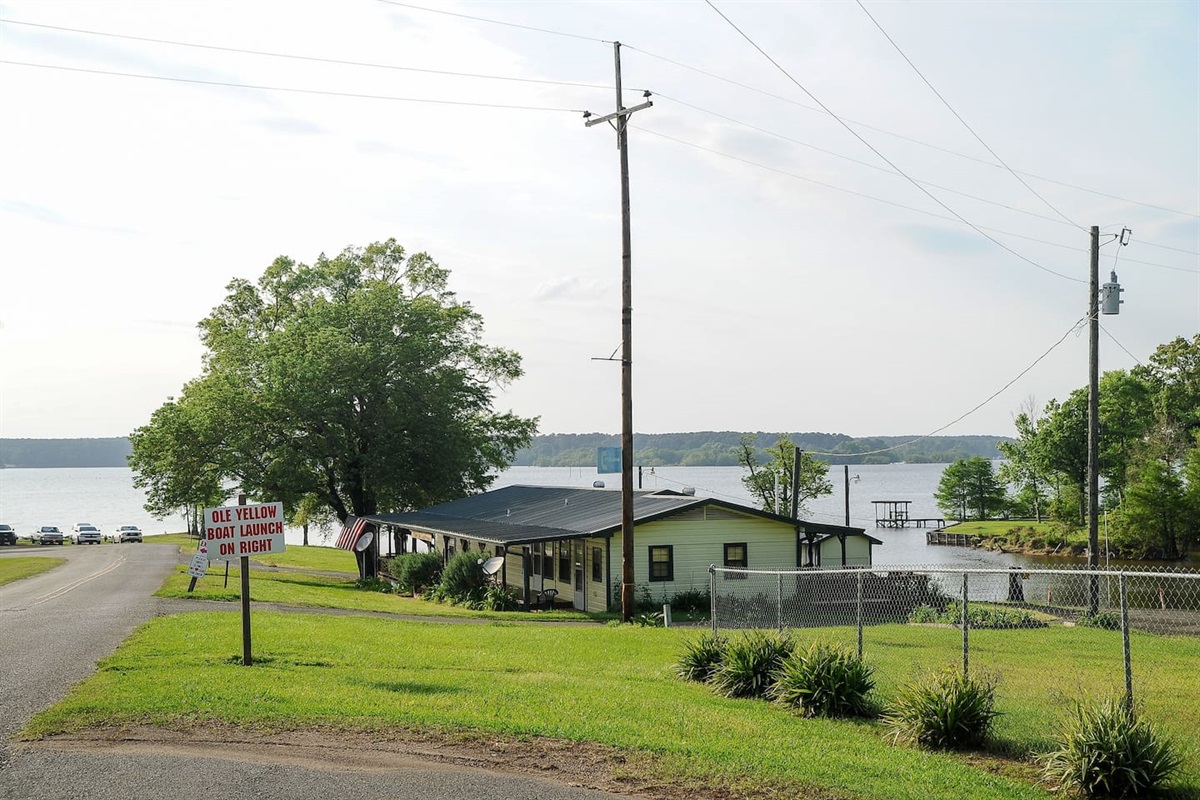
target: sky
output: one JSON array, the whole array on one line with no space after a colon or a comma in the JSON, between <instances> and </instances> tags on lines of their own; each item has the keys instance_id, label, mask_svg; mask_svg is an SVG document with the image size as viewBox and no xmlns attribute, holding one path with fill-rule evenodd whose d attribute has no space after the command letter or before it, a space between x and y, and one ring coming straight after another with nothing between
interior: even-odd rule
<instances>
[{"instance_id":1,"label":"sky","mask_svg":"<svg viewBox=\"0 0 1200 800\"><path fill-rule=\"evenodd\" d=\"M648 433L707 430L820 431L854 435L1013 434L1013 415L1087 385L1089 227L1101 226L1100 281L1115 268L1124 291L1121 315L1101 317L1100 370L1130 369L1171 339L1200 332L1200 2L1156 2L434 2L418 7L379 0L145 3L0 0L0 437L126 436L203 369L196 323L221 302L231 279L255 279L280 254L304 261L393 237L410 252L427 252L451 273L451 287L484 316L486 342L520 352L526 375L496 393L496 409L540 417L540 433L620 432L620 365L609 358L621 343L621 222L617 136L607 124L585 128L583 114L614 111L614 41L619 41L625 106L654 102L630 118L634 429Z\"/></svg>"}]
</instances>

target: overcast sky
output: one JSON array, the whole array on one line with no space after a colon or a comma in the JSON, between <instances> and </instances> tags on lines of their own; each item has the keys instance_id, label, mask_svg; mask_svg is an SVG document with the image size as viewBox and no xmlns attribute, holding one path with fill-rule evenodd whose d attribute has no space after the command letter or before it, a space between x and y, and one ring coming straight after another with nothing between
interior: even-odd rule
<instances>
[{"instance_id":1,"label":"overcast sky","mask_svg":"<svg viewBox=\"0 0 1200 800\"><path fill-rule=\"evenodd\" d=\"M612 39L621 41L626 106L651 90L655 106L632 117L630 143L633 228L634 424L639 433L723 429L905 435L940 429L1016 381L944 433L1009 434L1021 405L1063 398L1087 382L1087 335L1088 226L1102 226L1101 280L1115 267L1125 290L1122 314L1102 319L1101 370L1131 368L1164 342L1200 331L1200 2L768 3L713 1L779 68L705 2L424 2L440 11L512 23L507 26L373 0L326 2L0 2L0 60L0 88L0 437L125 436L202 369L196 323L221 301L232 278L256 279L279 254L304 261L390 237L450 269L452 287L483 314L488 342L521 352L526 376L498 395L498 408L541 417L540 432L620 431L620 365L604 361L620 344L620 210L617 138L608 126L585 127L580 110L614 110ZM234 52L230 49L369 63L361 66ZM413 102L397 98L550 108L531 110ZM889 41L888 35L954 110L949 110ZM1127 248L1111 241L1124 225L1134 231ZM413 68L518 79L449 76Z\"/></svg>"}]
</instances>

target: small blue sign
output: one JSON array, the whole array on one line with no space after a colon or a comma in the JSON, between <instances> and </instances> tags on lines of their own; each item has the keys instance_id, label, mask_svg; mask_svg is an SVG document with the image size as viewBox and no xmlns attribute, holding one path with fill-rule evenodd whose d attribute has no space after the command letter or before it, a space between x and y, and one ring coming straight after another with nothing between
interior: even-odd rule
<instances>
[{"instance_id":1,"label":"small blue sign","mask_svg":"<svg viewBox=\"0 0 1200 800\"><path fill-rule=\"evenodd\" d=\"M597 447L597 471L600 474L611 473L620 473L622 469L621 447Z\"/></svg>"}]
</instances>

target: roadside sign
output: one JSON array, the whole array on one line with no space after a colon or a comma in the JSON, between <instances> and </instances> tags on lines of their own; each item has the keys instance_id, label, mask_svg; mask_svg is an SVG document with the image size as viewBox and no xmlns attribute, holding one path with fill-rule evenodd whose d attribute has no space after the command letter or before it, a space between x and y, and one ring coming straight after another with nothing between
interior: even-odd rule
<instances>
[{"instance_id":1,"label":"roadside sign","mask_svg":"<svg viewBox=\"0 0 1200 800\"><path fill-rule=\"evenodd\" d=\"M204 544L210 559L228 559L282 552L286 548L284 533L285 521L281 502L275 502L204 509L205 533Z\"/></svg>"},{"instance_id":2,"label":"roadside sign","mask_svg":"<svg viewBox=\"0 0 1200 800\"><path fill-rule=\"evenodd\" d=\"M188 573L191 577L196 578L204 577L208 566L208 558L204 553L198 552L193 556L189 566Z\"/></svg>"}]
</instances>

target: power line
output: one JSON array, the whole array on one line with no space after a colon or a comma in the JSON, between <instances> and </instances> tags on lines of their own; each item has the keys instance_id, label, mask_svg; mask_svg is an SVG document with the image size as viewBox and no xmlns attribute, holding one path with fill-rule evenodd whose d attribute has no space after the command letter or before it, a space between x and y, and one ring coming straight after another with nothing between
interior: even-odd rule
<instances>
[{"instance_id":1,"label":"power line","mask_svg":"<svg viewBox=\"0 0 1200 800\"><path fill-rule=\"evenodd\" d=\"M943 208L982 236L1014 256L1038 269L1073 281L1078 280L1047 268L1012 249L969 221L911 177L885 156L852 127L835 114L754 41L716 7L711 0L706 0L707 4L756 50L796 86L821 107L850 133L888 165L903 176L919 190Z\"/></svg>"},{"instance_id":2,"label":"power line","mask_svg":"<svg viewBox=\"0 0 1200 800\"><path fill-rule=\"evenodd\" d=\"M1020 183L1060 217L1068 223L1082 230L1084 227L1073 221L1035 190L994 151L958 113L916 66L860 0L856 0L857 4L899 54L918 76L951 113L997 161Z\"/></svg>"},{"instance_id":3,"label":"power line","mask_svg":"<svg viewBox=\"0 0 1200 800\"><path fill-rule=\"evenodd\" d=\"M506 81L585 88L612 90L612 86L578 82L526 78L488 74L459 72L406 66L264 51L148 37L44 24L0 18L0 23L33 27L71 33L158 44L258 56L329 64L413 72L443 76Z\"/></svg>"},{"instance_id":4,"label":"power line","mask_svg":"<svg viewBox=\"0 0 1200 800\"><path fill-rule=\"evenodd\" d=\"M651 135L678 144L715 155L750 166L779 174L836 191L867 199L945 221L957 223L962 222L951 216L919 208L816 179L780 168L758 162L689 141L658 131L644 127L631 126L631 130ZM994 233L1078 252L1086 252L1087 248L1043 239L992 227L979 225L981 229ZM1192 274L1200 274L1200 270L1196 270L1134 259L1126 257L1125 262L1177 271ZM1085 281L1063 276L1073 280Z\"/></svg>"},{"instance_id":5,"label":"power line","mask_svg":"<svg viewBox=\"0 0 1200 800\"><path fill-rule=\"evenodd\" d=\"M821 109L726 77L634 46L623 43L623 47L646 56L767 97L818 113L829 113ZM1017 170L1020 175L1095 195L1160 211L1200 219L1200 214L1165 207L1069 183L1033 173ZM861 128L873 131L989 167L1000 168L1000 164L923 141L891 130L843 117L846 122Z\"/></svg>"},{"instance_id":6,"label":"power line","mask_svg":"<svg viewBox=\"0 0 1200 800\"><path fill-rule=\"evenodd\" d=\"M614 44L611 41L573 33L535 27L514 23L431 8L400 2L396 0L377 0L381 2L390 5L465 19L508 27L606 44Z\"/></svg>"},{"instance_id":7,"label":"power line","mask_svg":"<svg viewBox=\"0 0 1200 800\"><path fill-rule=\"evenodd\" d=\"M770 136L875 170L890 175L904 177L899 173L882 166L841 154L735 118L683 101L656 91L655 96L749 129ZM1073 222L1023 209L958 190L929 181L912 179L920 184L1018 213L1026 214L1044 220L1077 228Z\"/></svg>"},{"instance_id":8,"label":"power line","mask_svg":"<svg viewBox=\"0 0 1200 800\"><path fill-rule=\"evenodd\" d=\"M1100 325L1100 330L1104 332L1109 339L1114 343L1131 358L1140 365L1144 366L1142 362L1128 349L1118 340L1102 325Z\"/></svg>"},{"instance_id":9,"label":"power line","mask_svg":"<svg viewBox=\"0 0 1200 800\"><path fill-rule=\"evenodd\" d=\"M565 112L576 114L583 113L583 110L558 107L519 105L393 96L249 84L120 72L0 59L0 63L12 65L90 74L212 86L232 88L365 99L498 109Z\"/></svg>"},{"instance_id":10,"label":"power line","mask_svg":"<svg viewBox=\"0 0 1200 800\"><path fill-rule=\"evenodd\" d=\"M979 227L967 222L958 216L948 216L832 184L778 168L756 162L687 141L650 129L640 127L634 129L680 144L773 172L837 191L871 200L936 218L944 221L961 222L979 231ZM1021 258L1041 270L1061 278L1080 283L1088 282L1056 271L1041 265L1021 255ZM1001 243L1003 249L1012 251ZM993 241L992 237L986 236Z\"/></svg>"},{"instance_id":11,"label":"power line","mask_svg":"<svg viewBox=\"0 0 1200 800\"><path fill-rule=\"evenodd\" d=\"M1071 335L1087 324L1089 317L1085 315L1073 324L1062 337L1024 369L990 396L974 407L955 419L924 435L894 446L872 451L849 453L829 453L806 451L809 455L834 456L838 457L872 455L893 451L907 446L931 437L956 424L985 406L1013 385L1062 344Z\"/></svg>"}]
</instances>

